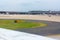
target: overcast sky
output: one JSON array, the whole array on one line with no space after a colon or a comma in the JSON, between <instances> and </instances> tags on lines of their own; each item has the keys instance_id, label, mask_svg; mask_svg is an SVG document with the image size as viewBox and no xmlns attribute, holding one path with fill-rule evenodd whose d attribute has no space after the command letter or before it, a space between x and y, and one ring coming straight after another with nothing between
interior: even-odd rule
<instances>
[{"instance_id":1,"label":"overcast sky","mask_svg":"<svg viewBox=\"0 0 60 40\"><path fill-rule=\"evenodd\" d=\"M36 10L55 10L60 11L60 0L0 0L0 11L23 11Z\"/></svg>"}]
</instances>

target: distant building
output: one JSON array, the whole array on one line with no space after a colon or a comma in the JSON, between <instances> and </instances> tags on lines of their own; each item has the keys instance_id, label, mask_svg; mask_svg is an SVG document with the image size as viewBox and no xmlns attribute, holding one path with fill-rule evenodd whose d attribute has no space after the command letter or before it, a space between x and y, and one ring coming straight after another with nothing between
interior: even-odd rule
<instances>
[{"instance_id":1,"label":"distant building","mask_svg":"<svg viewBox=\"0 0 60 40\"><path fill-rule=\"evenodd\" d=\"M34 11L22 12L14 12L4 11L0 11L0 14L5 14L14 15L18 15L16 14L21 15L19 14L26 15L24 14L31 15L46 15L44 14L49 15L60 15L60 11Z\"/></svg>"},{"instance_id":2,"label":"distant building","mask_svg":"<svg viewBox=\"0 0 60 40\"><path fill-rule=\"evenodd\" d=\"M6 12L4 11L0 11L0 14L6 14Z\"/></svg>"}]
</instances>

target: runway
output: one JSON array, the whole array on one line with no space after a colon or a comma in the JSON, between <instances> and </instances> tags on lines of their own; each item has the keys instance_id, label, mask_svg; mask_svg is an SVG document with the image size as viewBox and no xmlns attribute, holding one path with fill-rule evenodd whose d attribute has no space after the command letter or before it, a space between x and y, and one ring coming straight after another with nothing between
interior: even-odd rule
<instances>
[{"instance_id":1,"label":"runway","mask_svg":"<svg viewBox=\"0 0 60 40\"><path fill-rule=\"evenodd\" d=\"M35 20L42 20L49 21L60 22L60 16L52 15L51 16L47 15L0 15L0 19L22 19Z\"/></svg>"}]
</instances>

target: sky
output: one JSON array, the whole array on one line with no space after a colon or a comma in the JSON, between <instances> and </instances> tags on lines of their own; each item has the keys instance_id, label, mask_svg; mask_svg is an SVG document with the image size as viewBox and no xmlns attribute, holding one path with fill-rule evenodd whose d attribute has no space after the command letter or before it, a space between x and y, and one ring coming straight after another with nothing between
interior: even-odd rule
<instances>
[{"instance_id":1,"label":"sky","mask_svg":"<svg viewBox=\"0 0 60 40\"><path fill-rule=\"evenodd\" d=\"M46 11L49 10L56 11L60 11L60 0L0 0L0 11L17 11L22 12L20 11L24 12L26 11L39 10L37 11L42 10Z\"/></svg>"}]
</instances>

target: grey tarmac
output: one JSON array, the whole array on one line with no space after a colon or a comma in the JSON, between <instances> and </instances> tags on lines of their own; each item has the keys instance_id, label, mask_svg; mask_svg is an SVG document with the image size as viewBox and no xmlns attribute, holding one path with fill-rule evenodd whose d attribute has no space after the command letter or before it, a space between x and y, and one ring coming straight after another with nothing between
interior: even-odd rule
<instances>
[{"instance_id":1,"label":"grey tarmac","mask_svg":"<svg viewBox=\"0 0 60 40\"><path fill-rule=\"evenodd\" d=\"M27 32L28 33L40 35L46 36L47 35L56 34L60 34L60 22L56 22L48 21L36 20L25 20L29 22L31 21L34 22L42 22L48 24L46 27L41 27L33 28L29 28L21 29L17 29L17 31Z\"/></svg>"}]
</instances>

